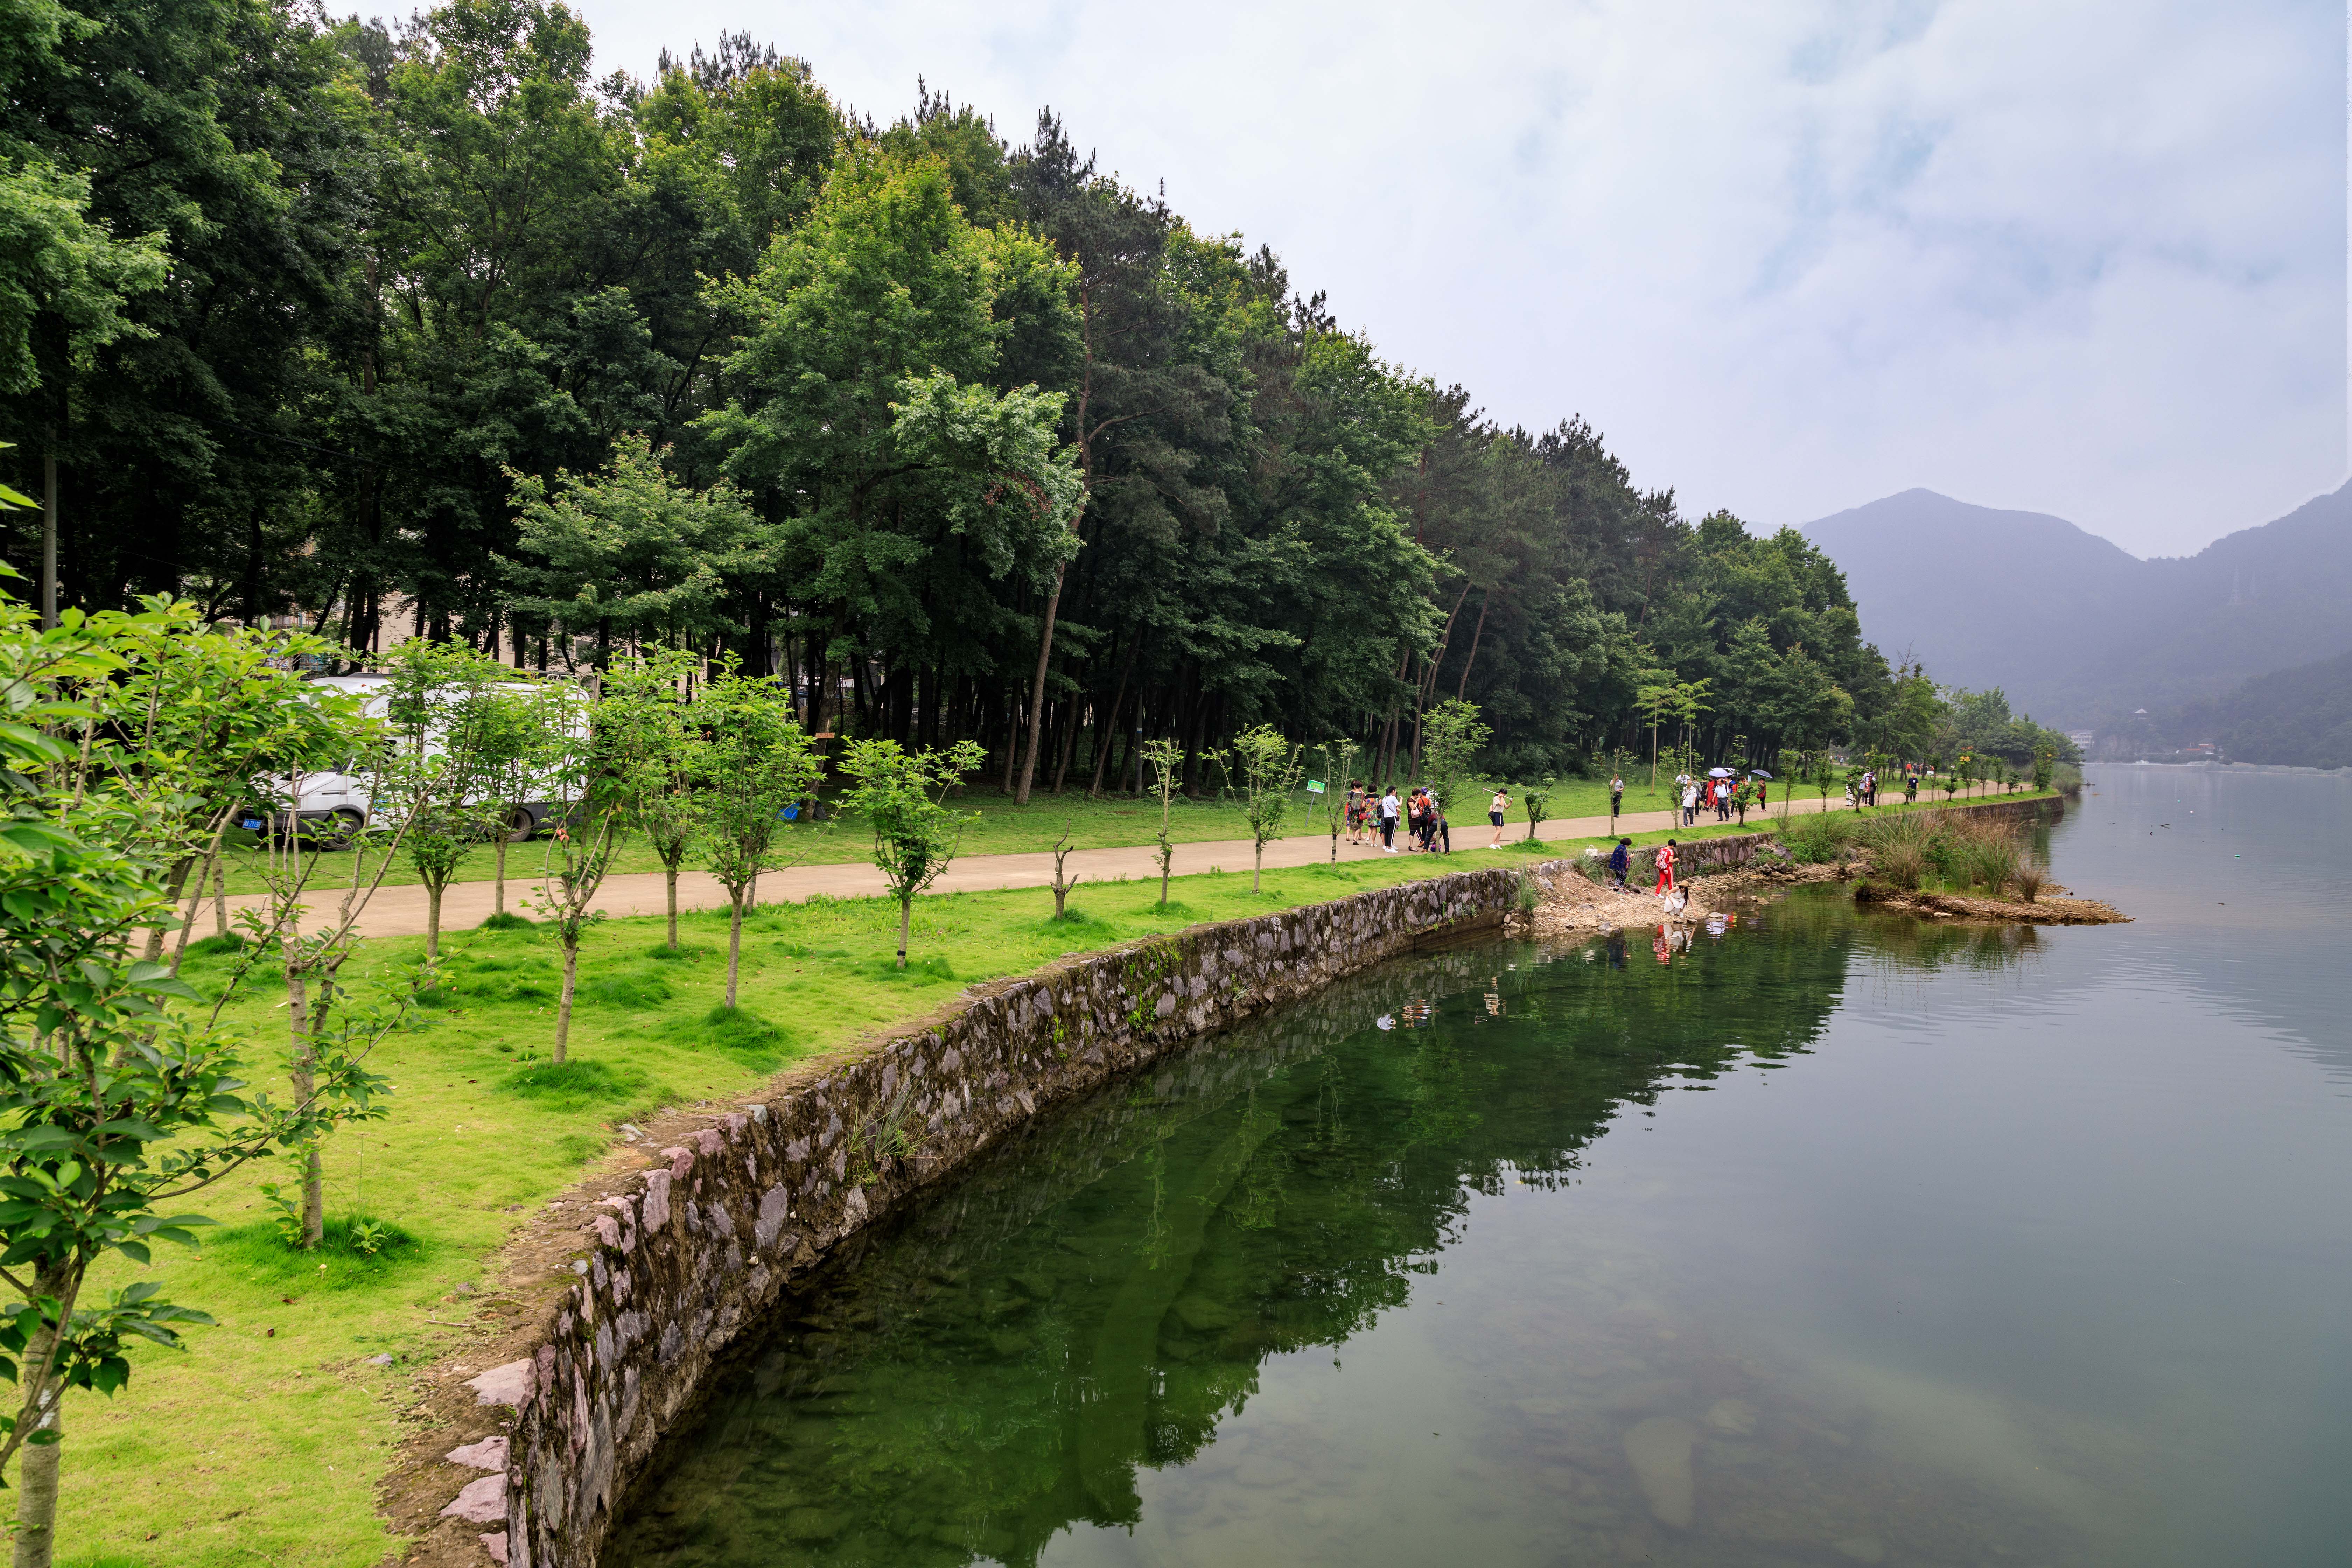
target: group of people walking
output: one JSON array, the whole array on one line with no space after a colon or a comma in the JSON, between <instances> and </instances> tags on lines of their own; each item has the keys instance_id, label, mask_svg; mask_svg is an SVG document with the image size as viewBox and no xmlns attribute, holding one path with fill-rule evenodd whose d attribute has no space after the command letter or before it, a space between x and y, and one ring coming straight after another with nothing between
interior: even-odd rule
<instances>
[{"instance_id":1,"label":"group of people walking","mask_svg":"<svg viewBox=\"0 0 2352 1568\"><path fill-rule=\"evenodd\" d=\"M1741 795L1743 788L1754 788L1753 803L1760 810L1768 804L1769 781L1760 774L1752 774L1744 784L1727 773L1720 773L1702 780L1685 773L1677 776L1683 826L1695 826L1701 813L1712 808L1718 822L1730 822L1736 808L1745 811ZM1612 816L1614 813L1614 797L1612 794Z\"/></svg>"},{"instance_id":2,"label":"group of people walking","mask_svg":"<svg viewBox=\"0 0 2352 1568\"><path fill-rule=\"evenodd\" d=\"M1402 797L1393 784L1382 792L1352 779L1349 785L1345 809L1349 843L1361 847L1376 837L1385 853L1399 853L1395 839L1401 826L1407 836L1404 852L1451 853L1450 826L1439 798L1427 786L1417 786ZM1492 796L1488 816L1494 835L1487 848L1500 848L1510 801L1508 791L1498 787Z\"/></svg>"},{"instance_id":3,"label":"group of people walking","mask_svg":"<svg viewBox=\"0 0 2352 1568\"><path fill-rule=\"evenodd\" d=\"M1402 798L1393 784L1381 793L1352 779L1348 789L1346 816L1350 844L1364 845L1376 837L1384 853L1400 853L1395 841L1400 826L1406 834L1405 852L1450 852L1450 833L1439 803L1432 791L1418 785Z\"/></svg>"}]
</instances>

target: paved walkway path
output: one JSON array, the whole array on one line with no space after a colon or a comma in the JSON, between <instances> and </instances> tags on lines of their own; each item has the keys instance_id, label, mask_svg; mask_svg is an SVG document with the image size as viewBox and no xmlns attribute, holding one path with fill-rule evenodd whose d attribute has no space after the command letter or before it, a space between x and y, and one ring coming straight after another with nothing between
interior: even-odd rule
<instances>
[{"instance_id":1,"label":"paved walkway path","mask_svg":"<svg viewBox=\"0 0 2352 1568\"><path fill-rule=\"evenodd\" d=\"M888 891L882 875L867 863L844 863L799 867L765 874L756 892L761 903L801 901L816 893L843 898L881 896ZM933 887L935 892L1046 887L1053 880L1054 860L1049 851L969 857L954 862ZM360 933L372 936L420 935L426 930L427 902L422 887L385 887L375 893L360 921ZM1067 872L1086 882L1157 878L1157 847L1147 845L1075 850L1067 856ZM594 906L608 916L658 916L666 910L664 877L657 873L633 873L610 877ZM1174 848L1173 875L1248 869L1253 860L1248 839L1181 843ZM446 889L441 928L452 932L478 925L494 911L494 888L488 881L466 881ZM1263 863L1268 868L1327 863L1332 854L1328 834L1279 838L1266 845ZM707 873L689 871L679 876L680 910L723 909L728 901L723 888ZM1462 868L1475 868L1487 855L1492 828L1485 820L1454 828L1454 854ZM1536 835L1542 841L1601 838L1610 831L1609 818L1599 816L1545 822ZM1678 812L1660 811L1622 816L1616 826L1626 835L1679 826ZM535 879L509 877L508 910L525 914ZM1338 858L1352 862L1383 855L1377 843L1357 847L1342 840ZM322 889L311 901L313 925L337 903L333 889ZM1801 813L1843 805L1835 795L1830 802L1797 800L1794 809ZM1527 837L1523 817L1506 827L1506 843ZM229 898L231 910L261 904L258 895ZM209 930L209 915L199 914L199 931Z\"/></svg>"}]
</instances>

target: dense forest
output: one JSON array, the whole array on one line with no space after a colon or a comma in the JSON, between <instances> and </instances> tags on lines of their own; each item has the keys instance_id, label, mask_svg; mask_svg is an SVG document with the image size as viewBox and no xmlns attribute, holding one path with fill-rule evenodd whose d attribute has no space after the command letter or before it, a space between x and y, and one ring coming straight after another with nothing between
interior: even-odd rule
<instances>
[{"instance_id":1,"label":"dense forest","mask_svg":"<svg viewBox=\"0 0 2352 1568\"><path fill-rule=\"evenodd\" d=\"M0 40L0 478L36 496L53 482L63 599L90 607L170 591L224 618L297 617L366 656L407 635L467 640L521 667L571 671L652 643L733 654L804 691L810 725L930 744L975 738L1006 784L1025 752L1040 789L1117 787L1141 737L1176 736L1195 752L1259 721L1306 742L1352 736L1386 768L1410 764L1426 710L1457 697L1479 705L1493 771L1528 777L1685 736L1709 758L1853 743L1916 756L1932 745L1944 698L1865 643L1842 574L1794 531L1759 538L1728 513L1685 521L1670 488L1643 489L1581 417L1537 432L1488 420L1470 393L1391 363L1265 246L1196 229L1156 194L1111 179L1050 110L1017 144L971 107L928 89L887 124L836 102L804 61L741 35L662 62L652 79L592 75L589 30L552 0L455 0L393 26L257 0L55 0L20 8ZM5 558L31 576L41 554L37 511L2 518Z\"/></svg>"},{"instance_id":2,"label":"dense forest","mask_svg":"<svg viewBox=\"0 0 2352 1568\"><path fill-rule=\"evenodd\" d=\"M2255 677L2224 696L2126 718L2099 738L2101 754L2121 760L2173 760L2195 747L2218 747L2220 758L2240 763L2334 768L2352 767L2352 653ZM2210 752L2193 753L2213 760Z\"/></svg>"}]
</instances>

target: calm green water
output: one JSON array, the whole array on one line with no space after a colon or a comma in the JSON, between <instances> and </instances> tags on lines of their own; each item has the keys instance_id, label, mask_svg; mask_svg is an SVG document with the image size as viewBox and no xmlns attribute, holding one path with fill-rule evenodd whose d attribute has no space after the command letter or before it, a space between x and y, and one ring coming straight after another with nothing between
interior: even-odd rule
<instances>
[{"instance_id":1,"label":"calm green water","mask_svg":"<svg viewBox=\"0 0 2352 1568\"><path fill-rule=\"evenodd\" d=\"M1979 933L1857 916L1834 898L1790 899L1673 951L1644 931L1586 943L1486 945L1397 965L1215 1041L1037 1127L789 1300L630 1504L607 1561L623 1568L768 1564L1796 1563L2337 1564L2352 1557L2352 1044L2343 1022L2352 782L2112 768L2052 837L2057 875L2140 916L2126 928Z\"/></svg>"}]
</instances>

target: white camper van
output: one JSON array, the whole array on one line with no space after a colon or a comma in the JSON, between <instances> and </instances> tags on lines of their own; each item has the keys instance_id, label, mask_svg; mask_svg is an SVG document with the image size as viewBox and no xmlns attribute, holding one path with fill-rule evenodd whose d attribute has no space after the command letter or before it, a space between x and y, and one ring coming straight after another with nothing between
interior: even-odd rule
<instances>
[{"instance_id":1,"label":"white camper van","mask_svg":"<svg viewBox=\"0 0 2352 1568\"><path fill-rule=\"evenodd\" d=\"M359 759L352 759L341 771L308 772L299 776L299 792L292 814L304 837L331 846L343 846L372 825L383 825L372 801L373 774ZM541 779L531 796L511 808L506 828L509 842L522 842L551 826L565 811L561 780ZM383 719L389 710L390 677L362 674L316 678L305 684L323 689L361 694L363 715ZM250 831L284 832L289 813L281 807L273 811L248 810L238 824ZM269 794L281 801L292 791L292 784L281 775L269 781ZM526 682L503 683L497 689L521 694L547 689ZM585 737L587 721L584 711L574 713L574 735ZM428 754L440 749L429 733L425 742Z\"/></svg>"}]
</instances>

